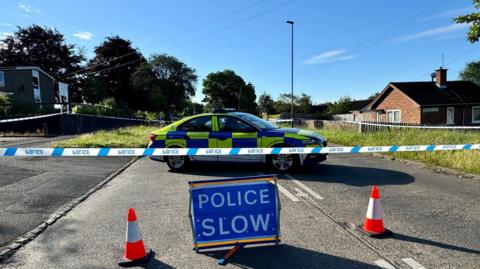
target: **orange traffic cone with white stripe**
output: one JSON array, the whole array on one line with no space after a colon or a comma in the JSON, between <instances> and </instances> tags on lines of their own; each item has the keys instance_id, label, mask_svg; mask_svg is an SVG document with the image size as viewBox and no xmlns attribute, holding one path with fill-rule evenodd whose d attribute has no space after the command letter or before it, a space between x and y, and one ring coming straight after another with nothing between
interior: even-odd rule
<instances>
[{"instance_id":1,"label":"orange traffic cone with white stripe","mask_svg":"<svg viewBox=\"0 0 480 269\"><path fill-rule=\"evenodd\" d=\"M130 266L134 266L147 263L150 259L152 255L152 251L150 250L146 251L142 237L140 231L135 212L133 208L129 208L128 210L127 225L126 234L125 253L124 251L123 261L119 262L119 265L126 267Z\"/></svg>"},{"instance_id":2,"label":"orange traffic cone with white stripe","mask_svg":"<svg viewBox=\"0 0 480 269\"><path fill-rule=\"evenodd\" d=\"M392 235L392 231L385 229L382 214L380 203L380 193L377 186L373 186L372 189L368 206L366 217L363 226L360 227L361 230L372 237L384 237Z\"/></svg>"}]
</instances>

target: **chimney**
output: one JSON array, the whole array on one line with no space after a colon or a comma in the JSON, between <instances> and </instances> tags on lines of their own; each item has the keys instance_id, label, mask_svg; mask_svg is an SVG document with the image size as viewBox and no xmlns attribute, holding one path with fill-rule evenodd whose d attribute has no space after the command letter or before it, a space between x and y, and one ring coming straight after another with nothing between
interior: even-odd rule
<instances>
[{"instance_id":1,"label":"chimney","mask_svg":"<svg viewBox=\"0 0 480 269\"><path fill-rule=\"evenodd\" d=\"M436 86L442 89L446 88L447 86L447 69L443 69L441 66L440 68L436 70L436 78L435 82Z\"/></svg>"}]
</instances>

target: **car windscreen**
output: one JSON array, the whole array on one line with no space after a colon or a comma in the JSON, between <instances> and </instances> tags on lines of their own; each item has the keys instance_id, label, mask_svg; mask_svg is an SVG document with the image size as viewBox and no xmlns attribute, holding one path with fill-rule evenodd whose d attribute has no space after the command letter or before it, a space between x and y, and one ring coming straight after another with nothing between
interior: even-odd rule
<instances>
[{"instance_id":1,"label":"car windscreen","mask_svg":"<svg viewBox=\"0 0 480 269\"><path fill-rule=\"evenodd\" d=\"M279 127L270 122L250 114L242 113L234 113L234 115L253 124L262 129L274 129L279 128Z\"/></svg>"}]
</instances>

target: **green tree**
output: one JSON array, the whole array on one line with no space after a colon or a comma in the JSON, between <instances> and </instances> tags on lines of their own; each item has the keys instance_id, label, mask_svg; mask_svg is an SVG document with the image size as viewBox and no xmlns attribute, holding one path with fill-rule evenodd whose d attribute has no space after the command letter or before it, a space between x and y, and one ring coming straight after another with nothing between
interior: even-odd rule
<instances>
[{"instance_id":1,"label":"green tree","mask_svg":"<svg viewBox=\"0 0 480 269\"><path fill-rule=\"evenodd\" d=\"M259 108L261 113L265 113L267 116L267 120L269 115L274 113L274 102L270 95L265 92L263 92L263 94L259 96L258 103Z\"/></svg>"},{"instance_id":2,"label":"green tree","mask_svg":"<svg viewBox=\"0 0 480 269\"><path fill-rule=\"evenodd\" d=\"M101 102L107 98L107 85L105 81L99 77L95 75L88 75L83 84L82 91L82 100L88 103L92 104L96 104Z\"/></svg>"},{"instance_id":3,"label":"green tree","mask_svg":"<svg viewBox=\"0 0 480 269\"><path fill-rule=\"evenodd\" d=\"M245 111L251 113L256 113L257 109L255 90L254 86L250 83L246 84L244 80L233 71L227 69L227 70L211 73L203 80L203 88L202 92L206 97L202 100L208 104L207 108L212 107L236 108L240 111Z\"/></svg>"},{"instance_id":4,"label":"green tree","mask_svg":"<svg viewBox=\"0 0 480 269\"><path fill-rule=\"evenodd\" d=\"M105 41L95 48L95 56L89 63L89 72L94 73L107 84L107 95L114 98L118 103L123 102L127 103L132 109L138 109L143 106L142 102L137 99L132 89L131 80L131 76L135 71L145 60L141 53L136 49L132 47L131 41L122 38L118 36L114 36L110 37L107 37Z\"/></svg>"},{"instance_id":5,"label":"green tree","mask_svg":"<svg viewBox=\"0 0 480 269\"><path fill-rule=\"evenodd\" d=\"M190 102L191 97L195 96L195 87L197 80L197 76L195 70L172 56L164 54L154 54L149 59L147 63L141 65L138 70L134 73L132 83L133 81L135 97L143 100L143 109L154 111L163 111L167 114L183 112Z\"/></svg>"},{"instance_id":6,"label":"green tree","mask_svg":"<svg viewBox=\"0 0 480 269\"><path fill-rule=\"evenodd\" d=\"M74 75L71 76L67 74L78 71L82 68L81 64L85 59L83 53L74 45L65 43L64 35L55 29L32 25L24 28L20 27L10 36L8 36L1 42L4 43L0 47L0 65L7 66L37 66L52 76L59 81L65 82L70 84L70 101L80 101L81 97L78 89L81 83L81 77Z\"/></svg>"},{"instance_id":7,"label":"green tree","mask_svg":"<svg viewBox=\"0 0 480 269\"><path fill-rule=\"evenodd\" d=\"M475 83L480 86L480 61L474 61L469 63L465 66L465 67L460 73L459 78L462 80L466 80L471 81Z\"/></svg>"},{"instance_id":8,"label":"green tree","mask_svg":"<svg viewBox=\"0 0 480 269\"><path fill-rule=\"evenodd\" d=\"M311 112L312 104L311 97L308 95L303 93L297 98L297 102L296 104L297 108L296 111L302 113L309 113Z\"/></svg>"},{"instance_id":9,"label":"green tree","mask_svg":"<svg viewBox=\"0 0 480 269\"><path fill-rule=\"evenodd\" d=\"M329 104L328 108L327 109L328 113L332 115L339 114L343 114L347 113L352 110L353 101L351 97L347 96L343 96L336 102Z\"/></svg>"},{"instance_id":10,"label":"green tree","mask_svg":"<svg viewBox=\"0 0 480 269\"><path fill-rule=\"evenodd\" d=\"M474 43L478 41L480 36L480 12L474 12L466 15L462 15L455 18L454 19L455 22L461 24L466 23L470 24L470 28L468 33L467 36L467 40L468 40L472 43ZM473 2L474 6L477 11L480 9L480 0L473 0Z\"/></svg>"},{"instance_id":11,"label":"green tree","mask_svg":"<svg viewBox=\"0 0 480 269\"><path fill-rule=\"evenodd\" d=\"M291 96L293 95L286 93L282 94L280 94L276 101L274 103L274 109L279 113L286 113L290 114L291 110L291 101L292 103ZM298 97L294 95L293 98L294 108L294 112L296 111L295 107L298 102Z\"/></svg>"}]
</instances>

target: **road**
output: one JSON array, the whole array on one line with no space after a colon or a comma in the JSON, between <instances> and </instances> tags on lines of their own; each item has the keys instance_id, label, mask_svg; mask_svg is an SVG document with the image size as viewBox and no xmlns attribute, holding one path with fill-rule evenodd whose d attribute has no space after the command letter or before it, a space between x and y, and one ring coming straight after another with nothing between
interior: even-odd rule
<instances>
[{"instance_id":1,"label":"road","mask_svg":"<svg viewBox=\"0 0 480 269\"><path fill-rule=\"evenodd\" d=\"M400 162L362 155L335 155L323 164L310 169L303 169L296 173L280 175L282 209L281 216L282 242L280 246L242 249L226 267L261 268L435 268L480 268L480 181L444 175ZM155 258L146 268L211 268L216 266L216 260L226 252L212 252L197 254L191 248L192 242L188 216L188 181L252 175L270 172L264 168L250 165L232 166L204 166L181 173L170 173L165 165L142 158L26 245L2 265L6 268L50 268L54 267L77 268L114 268L122 255L123 249L127 207L135 207L145 243L156 252ZM373 239L362 235L349 227L348 223L360 224L365 217L370 191L372 184L379 185L386 227L394 232L394 237L385 239Z\"/></svg>"},{"instance_id":2,"label":"road","mask_svg":"<svg viewBox=\"0 0 480 269\"><path fill-rule=\"evenodd\" d=\"M66 203L82 195L113 172L127 163L132 158L110 158L106 159L85 157L81 158L19 157L12 158L0 157L0 248L17 237L31 230L48 219L49 215ZM23 137L13 138L1 137L0 142L0 147L8 147L21 146L38 147L47 146L54 140L62 139L66 137L48 138L27 138Z\"/></svg>"}]
</instances>

